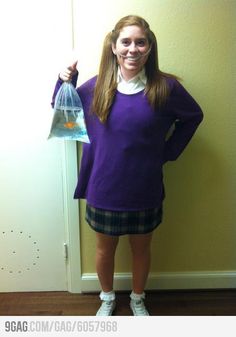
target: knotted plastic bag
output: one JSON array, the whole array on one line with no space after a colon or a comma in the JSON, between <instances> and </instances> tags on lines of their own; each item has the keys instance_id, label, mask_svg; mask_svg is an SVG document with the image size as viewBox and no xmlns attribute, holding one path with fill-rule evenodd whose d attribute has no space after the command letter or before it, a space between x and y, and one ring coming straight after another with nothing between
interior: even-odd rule
<instances>
[{"instance_id":1,"label":"knotted plastic bag","mask_svg":"<svg viewBox=\"0 0 236 337\"><path fill-rule=\"evenodd\" d=\"M64 82L61 86L55 98L54 113L53 119L50 132L48 138L57 137L62 138L68 140L75 140L87 143L90 143L85 123L84 114L82 103L78 94L76 90L73 85L69 82Z\"/></svg>"}]
</instances>

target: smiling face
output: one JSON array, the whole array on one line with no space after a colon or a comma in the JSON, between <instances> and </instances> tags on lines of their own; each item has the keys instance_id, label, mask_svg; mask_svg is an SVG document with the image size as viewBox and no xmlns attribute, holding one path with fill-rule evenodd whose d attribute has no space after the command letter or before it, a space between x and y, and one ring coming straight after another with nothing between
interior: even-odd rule
<instances>
[{"instance_id":1,"label":"smiling face","mask_svg":"<svg viewBox=\"0 0 236 337\"><path fill-rule=\"evenodd\" d=\"M113 53L117 56L117 60L120 67L122 76L125 80L129 80L138 74L145 64L148 58L148 54L150 50L150 45L143 29L138 26L133 25L131 26L127 26L122 29L116 42L116 44L113 44L112 47Z\"/></svg>"}]
</instances>

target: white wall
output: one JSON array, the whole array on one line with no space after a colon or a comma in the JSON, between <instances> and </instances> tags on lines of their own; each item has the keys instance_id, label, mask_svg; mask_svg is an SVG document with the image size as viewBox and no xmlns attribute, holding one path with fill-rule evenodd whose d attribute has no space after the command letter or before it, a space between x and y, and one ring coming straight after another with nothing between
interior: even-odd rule
<instances>
[{"instance_id":1,"label":"white wall","mask_svg":"<svg viewBox=\"0 0 236 337\"><path fill-rule=\"evenodd\" d=\"M63 142L58 140L47 140L53 113L50 104L52 94L56 79L64 60L71 50L72 42L72 29L70 1L64 0L37 1L23 0L8 0L0 3L0 39L1 43L0 88L1 97L0 112L0 259L0 291L61 290L67 290L66 262L64 258L63 244L67 238L65 226L68 221L65 206L65 184L63 177L65 165L64 161L65 157ZM78 167L71 167L72 176Z\"/></svg>"}]
</instances>

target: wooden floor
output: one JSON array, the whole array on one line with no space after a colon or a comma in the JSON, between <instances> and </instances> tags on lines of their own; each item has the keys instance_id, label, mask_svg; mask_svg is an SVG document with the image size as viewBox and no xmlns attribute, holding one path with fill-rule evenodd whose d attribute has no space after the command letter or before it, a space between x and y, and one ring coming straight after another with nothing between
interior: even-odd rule
<instances>
[{"instance_id":1,"label":"wooden floor","mask_svg":"<svg viewBox=\"0 0 236 337\"><path fill-rule=\"evenodd\" d=\"M23 293L0 293L0 316L16 315L29 316L35 315L40 316L57 316L61 315L66 316L94 316L100 304L98 294L74 294L66 292L27 292ZM158 291L146 293L146 305L151 315L158 316L190 316L199 316L218 315L216 316L236 315L236 288L235 290L189 291ZM117 295L117 307L114 315L125 316L132 315L129 306L129 292L119 292Z\"/></svg>"}]
</instances>

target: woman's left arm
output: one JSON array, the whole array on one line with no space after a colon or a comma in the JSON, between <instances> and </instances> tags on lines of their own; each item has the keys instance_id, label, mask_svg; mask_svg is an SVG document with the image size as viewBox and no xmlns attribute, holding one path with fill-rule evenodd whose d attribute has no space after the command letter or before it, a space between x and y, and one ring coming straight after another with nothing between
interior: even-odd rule
<instances>
[{"instance_id":1,"label":"woman's left arm","mask_svg":"<svg viewBox=\"0 0 236 337\"><path fill-rule=\"evenodd\" d=\"M166 142L164 154L164 163L168 161L173 161L177 159L183 151L191 139L199 125L203 119L203 113L200 106L198 104L182 85L175 79L167 104L167 109L170 113L174 115L175 122L174 123L174 129L171 135Z\"/></svg>"}]
</instances>

